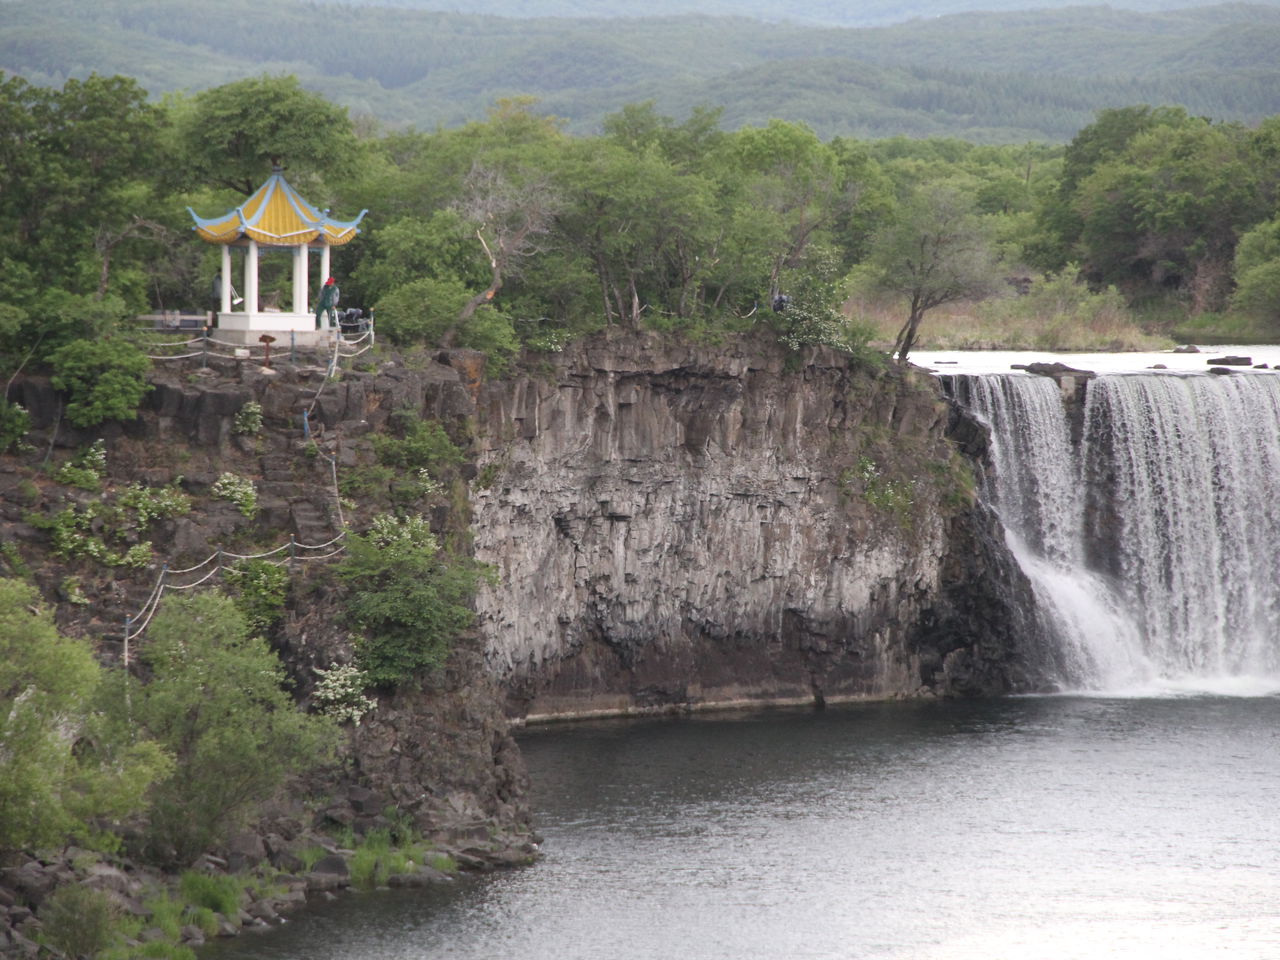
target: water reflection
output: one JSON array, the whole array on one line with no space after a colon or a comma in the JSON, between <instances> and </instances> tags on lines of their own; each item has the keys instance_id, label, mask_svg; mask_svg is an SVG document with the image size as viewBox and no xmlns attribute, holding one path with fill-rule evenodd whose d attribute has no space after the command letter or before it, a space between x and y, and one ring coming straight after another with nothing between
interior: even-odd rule
<instances>
[{"instance_id":1,"label":"water reflection","mask_svg":"<svg viewBox=\"0 0 1280 960\"><path fill-rule=\"evenodd\" d=\"M203 957L393 960L401 958L620 958L626 960L749 958L1153 958L1280 957L1280 916L1275 895L1280 826L1272 813L1278 769L1276 746L1280 701L1200 698L1157 700L1031 698L981 703L908 703L861 705L814 714L782 713L594 724L530 731L522 739L536 785L535 803L548 857L537 866L425 894L396 892L353 897L271 934L205 950Z\"/></svg>"}]
</instances>

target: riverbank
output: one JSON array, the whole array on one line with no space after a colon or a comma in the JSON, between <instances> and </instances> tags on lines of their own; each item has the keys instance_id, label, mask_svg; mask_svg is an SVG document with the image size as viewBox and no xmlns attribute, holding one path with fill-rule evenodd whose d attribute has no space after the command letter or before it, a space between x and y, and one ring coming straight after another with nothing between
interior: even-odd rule
<instances>
[{"instance_id":1,"label":"riverbank","mask_svg":"<svg viewBox=\"0 0 1280 960\"><path fill-rule=\"evenodd\" d=\"M181 872L163 870L127 857L73 847L32 857L11 853L0 867L0 957L33 958L43 955L90 956L103 960L156 957L180 960L210 940L280 925L293 911L334 901L347 890L411 888L453 883L460 875L530 864L540 856L539 838L531 833L514 842L477 829L469 839L450 834L424 837L403 817L389 816L381 798L364 788L351 786L342 797L315 811L298 800L282 800L264 812L258 828L231 836L220 856L206 852Z\"/></svg>"}]
</instances>

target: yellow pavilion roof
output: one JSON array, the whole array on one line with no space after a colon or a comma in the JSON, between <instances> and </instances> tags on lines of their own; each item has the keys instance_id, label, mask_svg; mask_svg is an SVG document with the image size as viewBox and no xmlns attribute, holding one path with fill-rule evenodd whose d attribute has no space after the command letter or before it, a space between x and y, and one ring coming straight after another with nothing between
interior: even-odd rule
<instances>
[{"instance_id":1,"label":"yellow pavilion roof","mask_svg":"<svg viewBox=\"0 0 1280 960\"><path fill-rule=\"evenodd\" d=\"M329 216L328 211L319 211L298 194L277 169L258 190L240 206L229 211L221 217L201 218L188 206L195 223L194 229L202 239L214 244L231 244L250 239L261 244L291 246L320 242L334 246L346 244L359 233L358 225L367 211L363 210L353 221L339 221Z\"/></svg>"}]
</instances>

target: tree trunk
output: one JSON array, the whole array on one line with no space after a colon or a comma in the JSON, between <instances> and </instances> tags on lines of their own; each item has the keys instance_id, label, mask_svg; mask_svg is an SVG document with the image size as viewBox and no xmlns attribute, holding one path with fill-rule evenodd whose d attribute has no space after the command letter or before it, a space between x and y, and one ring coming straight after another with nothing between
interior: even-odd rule
<instances>
[{"instance_id":1,"label":"tree trunk","mask_svg":"<svg viewBox=\"0 0 1280 960\"><path fill-rule=\"evenodd\" d=\"M907 362L909 353L915 343L919 326L925 311L919 307L914 307L903 330L899 335L899 342L897 346L897 361L904 366Z\"/></svg>"}]
</instances>

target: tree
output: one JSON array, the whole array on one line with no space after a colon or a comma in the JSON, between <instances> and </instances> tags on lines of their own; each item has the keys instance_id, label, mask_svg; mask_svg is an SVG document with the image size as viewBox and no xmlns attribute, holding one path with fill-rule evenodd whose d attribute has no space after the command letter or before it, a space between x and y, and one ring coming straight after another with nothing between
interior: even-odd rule
<instances>
[{"instance_id":1,"label":"tree","mask_svg":"<svg viewBox=\"0 0 1280 960\"><path fill-rule=\"evenodd\" d=\"M1186 111L1179 107L1153 107L1144 105L1105 109L1098 112L1095 121L1079 131L1066 148L1061 176L1055 194L1046 200L1040 211L1041 241L1031 253L1036 264L1044 269L1059 270L1068 262L1079 256L1078 244L1084 225L1075 203L1081 184L1100 167L1121 156L1135 137L1161 126L1178 127L1189 121Z\"/></svg>"},{"instance_id":2,"label":"tree","mask_svg":"<svg viewBox=\"0 0 1280 960\"><path fill-rule=\"evenodd\" d=\"M1280 218L1276 218L1259 225L1241 237L1236 252L1234 270L1236 289L1232 302L1234 307L1251 316L1273 322L1280 318Z\"/></svg>"},{"instance_id":3,"label":"tree","mask_svg":"<svg viewBox=\"0 0 1280 960\"><path fill-rule=\"evenodd\" d=\"M229 188L248 196L262 183L274 163L286 168L294 177L339 177L351 172L358 144L346 110L301 87L296 77L263 75L205 90L177 109L176 134L188 182Z\"/></svg>"},{"instance_id":4,"label":"tree","mask_svg":"<svg viewBox=\"0 0 1280 960\"><path fill-rule=\"evenodd\" d=\"M148 852L161 862L185 862L223 839L292 775L312 768L329 758L334 727L328 720L302 713L284 689L285 677L280 660L261 638L250 637L246 622L230 599L214 592L164 600L151 625L142 658L151 670L151 680L134 693L132 704L134 726L173 754L176 773L153 792Z\"/></svg>"},{"instance_id":5,"label":"tree","mask_svg":"<svg viewBox=\"0 0 1280 960\"><path fill-rule=\"evenodd\" d=\"M102 341L74 340L57 349L48 357L54 373L50 381L54 387L68 394L67 419L77 427L91 427L108 420L123 420L136 418L140 402L152 388L145 379L151 363L138 347L118 339L107 339Z\"/></svg>"},{"instance_id":6,"label":"tree","mask_svg":"<svg viewBox=\"0 0 1280 960\"><path fill-rule=\"evenodd\" d=\"M466 323L479 307L492 302L508 277L518 275L527 260L541 250L539 239L548 233L560 202L548 176L535 171L517 170L511 176L478 160L473 166L463 185L463 195L453 208L472 225L490 267L489 283L484 290L469 299L459 314L457 322L445 331L441 339L442 347L452 346L459 324Z\"/></svg>"},{"instance_id":7,"label":"tree","mask_svg":"<svg viewBox=\"0 0 1280 960\"><path fill-rule=\"evenodd\" d=\"M845 193L844 169L835 150L825 144L805 125L772 120L763 128L744 128L734 135L727 148L736 165L752 203L776 228L778 236L770 255L769 281L771 298L779 292L779 279L784 268L797 266L802 260L808 245L820 235L851 202L852 198Z\"/></svg>"},{"instance_id":8,"label":"tree","mask_svg":"<svg viewBox=\"0 0 1280 960\"><path fill-rule=\"evenodd\" d=\"M1242 126L1192 119L1178 125L1159 125L1131 139L1121 154L1097 166L1079 185L1073 207L1082 224L1079 247L1088 279L1094 287L1114 283L1133 296L1155 296L1164 291L1179 291L1196 311L1220 309L1226 303L1237 236L1259 220L1257 183L1249 152L1249 134Z\"/></svg>"},{"instance_id":9,"label":"tree","mask_svg":"<svg viewBox=\"0 0 1280 960\"><path fill-rule=\"evenodd\" d=\"M478 566L466 558L452 557L442 550L423 517L400 520L385 514L377 519L366 536L349 535L346 555L337 570L337 576L349 586L346 612L351 624L365 633L357 645L357 663L375 684L390 687L410 680L416 675L438 668L447 656L453 642L475 620L470 605L480 574Z\"/></svg>"},{"instance_id":10,"label":"tree","mask_svg":"<svg viewBox=\"0 0 1280 960\"><path fill-rule=\"evenodd\" d=\"M167 772L166 758L154 744L130 744L127 738L113 741L102 736L94 703L103 675L87 642L60 636L49 614L39 608L35 589L16 580L0 579L0 850L7 851L75 841L94 841L93 820L119 817L142 808L147 785Z\"/></svg>"},{"instance_id":11,"label":"tree","mask_svg":"<svg viewBox=\"0 0 1280 960\"><path fill-rule=\"evenodd\" d=\"M645 311L655 310L686 318L692 310L702 281L719 261L717 242L724 236L714 184L700 175L683 173L656 151L636 153L609 141L579 141L569 150L558 175L565 208L557 219L557 239L587 261L594 271L604 317L638 327Z\"/></svg>"},{"instance_id":12,"label":"tree","mask_svg":"<svg viewBox=\"0 0 1280 960\"><path fill-rule=\"evenodd\" d=\"M895 340L894 351L900 363L905 363L916 341L919 326L926 312L947 303L987 296L996 289L999 277L986 230L967 198L953 186L944 183L925 185L902 206L896 220L875 238L870 262L878 287L908 300L908 317Z\"/></svg>"},{"instance_id":13,"label":"tree","mask_svg":"<svg viewBox=\"0 0 1280 960\"><path fill-rule=\"evenodd\" d=\"M15 75L0 79L0 265L0 301L19 305L35 313L51 289L101 298L108 292L110 273L104 266L103 251L119 256L121 243L137 232L129 228L152 210L154 189L148 175L157 165L162 115L131 78L91 76L84 80L68 80L60 90L34 87Z\"/></svg>"}]
</instances>

